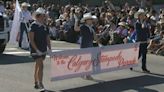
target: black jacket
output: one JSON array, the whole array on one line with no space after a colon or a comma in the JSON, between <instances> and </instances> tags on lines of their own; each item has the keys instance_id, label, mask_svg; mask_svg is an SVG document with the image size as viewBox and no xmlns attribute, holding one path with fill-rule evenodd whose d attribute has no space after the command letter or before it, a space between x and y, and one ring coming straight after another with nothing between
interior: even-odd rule
<instances>
[{"instance_id":1,"label":"black jacket","mask_svg":"<svg viewBox=\"0 0 164 92\"><path fill-rule=\"evenodd\" d=\"M147 41L149 37L150 32L149 34L149 27L148 23L145 22L144 24L139 21L139 19L135 24L135 28L137 35L137 42L142 41ZM144 25L144 27L142 27L142 23Z\"/></svg>"}]
</instances>

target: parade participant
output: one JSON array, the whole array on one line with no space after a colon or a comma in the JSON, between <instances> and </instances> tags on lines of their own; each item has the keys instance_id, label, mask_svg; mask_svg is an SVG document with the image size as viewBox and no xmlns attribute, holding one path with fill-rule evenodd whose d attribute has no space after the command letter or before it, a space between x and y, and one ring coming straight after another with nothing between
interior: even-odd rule
<instances>
[{"instance_id":1,"label":"parade participant","mask_svg":"<svg viewBox=\"0 0 164 92\"><path fill-rule=\"evenodd\" d=\"M51 50L50 39L49 35L49 31L46 25L45 26L46 22L47 19L45 10L42 8L38 8L35 13L34 16L35 16L35 20L32 24L30 28L29 36L30 44L31 55L35 62L36 62L35 66L34 77L35 81L34 79L35 84L34 88L36 89L40 89L44 91L41 92L46 92L43 90L45 90L42 82L43 76L43 62L45 58L47 50L47 46L50 52Z\"/></svg>"},{"instance_id":2,"label":"parade participant","mask_svg":"<svg viewBox=\"0 0 164 92\"><path fill-rule=\"evenodd\" d=\"M85 13L87 14L84 14L82 20L80 21L84 23L80 28L80 33L82 40L81 38L81 42L80 47L83 48L93 47L93 43L95 31L93 28L93 20L96 18L89 13Z\"/></svg>"},{"instance_id":3,"label":"parade participant","mask_svg":"<svg viewBox=\"0 0 164 92\"><path fill-rule=\"evenodd\" d=\"M27 35L29 24L29 23L32 19L32 17L30 11L29 12L28 7L31 6L27 3L25 2L21 4L21 9L20 20L21 24L20 25L19 40L19 47L25 49L29 48L27 47L23 47L26 46L27 46L27 44L23 46L21 45L23 45L22 42L22 41L26 39L27 41L28 37Z\"/></svg>"},{"instance_id":4,"label":"parade participant","mask_svg":"<svg viewBox=\"0 0 164 92\"><path fill-rule=\"evenodd\" d=\"M81 35L80 39L81 38L80 44L80 48L86 48L93 47L93 45L95 30L93 28L93 23L94 21L92 20L96 19L96 17L91 15L91 13L87 13L85 14L84 14L82 19L81 20L82 24L83 23L79 28L78 26L77 19L75 19L76 23L75 21L75 29L74 27L75 31L80 31L80 37ZM86 79L94 79L89 75L87 75L82 78Z\"/></svg>"},{"instance_id":5,"label":"parade participant","mask_svg":"<svg viewBox=\"0 0 164 92\"><path fill-rule=\"evenodd\" d=\"M145 72L149 73L150 72L147 68L146 65L146 61L147 57L146 56L147 52L147 48L148 44L147 42L149 38L149 27L146 22L145 19L146 19L145 12L143 9L139 9L135 14L134 17L137 18L137 22L135 24L135 28L137 37L136 41L139 42L141 42L139 48L139 58L142 57L142 71ZM132 71L132 68L131 69Z\"/></svg>"}]
</instances>

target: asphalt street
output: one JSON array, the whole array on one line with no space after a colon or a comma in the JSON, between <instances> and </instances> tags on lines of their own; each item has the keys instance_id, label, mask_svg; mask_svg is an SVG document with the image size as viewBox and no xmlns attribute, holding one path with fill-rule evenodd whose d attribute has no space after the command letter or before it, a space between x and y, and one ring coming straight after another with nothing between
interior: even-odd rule
<instances>
[{"instance_id":1,"label":"asphalt street","mask_svg":"<svg viewBox=\"0 0 164 92\"><path fill-rule=\"evenodd\" d=\"M95 80L85 80L79 77L77 78L68 79L59 81L50 81L50 59L47 55L47 57L44 63L44 84L47 89L51 92L164 92L164 58L163 56L159 56L148 54L148 60L147 58L148 64L148 69L152 72L149 74L141 72L140 64L139 66L134 68L136 70L132 71L128 69L121 70L117 71L102 73L101 74L93 75L94 79ZM16 45L13 45L9 44L6 49L4 53L5 54L0 55L0 92L39 92L33 88L34 84L33 83L33 77L34 63L30 56L28 51L23 50L19 49ZM53 51L57 51L71 49L79 49L79 45L77 44L68 43L59 41L53 41L52 43L52 47Z\"/></svg>"}]
</instances>

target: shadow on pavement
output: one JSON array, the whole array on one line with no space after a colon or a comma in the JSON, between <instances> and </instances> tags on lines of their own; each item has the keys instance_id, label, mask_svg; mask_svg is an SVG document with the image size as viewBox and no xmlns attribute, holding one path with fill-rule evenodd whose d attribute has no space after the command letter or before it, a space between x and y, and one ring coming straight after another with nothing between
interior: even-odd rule
<instances>
[{"instance_id":1,"label":"shadow on pavement","mask_svg":"<svg viewBox=\"0 0 164 92\"><path fill-rule=\"evenodd\" d=\"M159 74L151 72L149 73L145 73L147 74L153 75L157 76L162 77L164 78L164 75L163 74ZM136 70L132 70L135 72L142 73L144 73L144 72Z\"/></svg>"},{"instance_id":2,"label":"shadow on pavement","mask_svg":"<svg viewBox=\"0 0 164 92\"><path fill-rule=\"evenodd\" d=\"M56 91L46 90L46 92L54 92Z\"/></svg>"},{"instance_id":3,"label":"shadow on pavement","mask_svg":"<svg viewBox=\"0 0 164 92\"><path fill-rule=\"evenodd\" d=\"M0 54L0 65L14 64L21 63L26 63L33 62L32 58L31 58L27 56L19 56L6 54L2 54L1 56Z\"/></svg>"},{"instance_id":4,"label":"shadow on pavement","mask_svg":"<svg viewBox=\"0 0 164 92\"><path fill-rule=\"evenodd\" d=\"M160 92L152 89L147 88L143 88L146 86L150 86L159 84L163 84L164 82L164 78L148 75L144 75L142 76L136 77L124 79L117 80L111 81L106 82L92 85L78 88L65 90L61 91L63 92L120 92L128 90L136 90L138 92Z\"/></svg>"}]
</instances>

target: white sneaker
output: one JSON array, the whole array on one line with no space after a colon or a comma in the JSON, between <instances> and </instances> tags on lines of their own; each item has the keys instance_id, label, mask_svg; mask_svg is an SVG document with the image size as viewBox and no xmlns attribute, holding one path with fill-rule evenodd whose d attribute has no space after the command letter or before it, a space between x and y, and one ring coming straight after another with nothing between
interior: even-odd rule
<instances>
[{"instance_id":1,"label":"white sneaker","mask_svg":"<svg viewBox=\"0 0 164 92\"><path fill-rule=\"evenodd\" d=\"M39 92L49 92L47 90L43 88L44 89L39 89Z\"/></svg>"}]
</instances>

